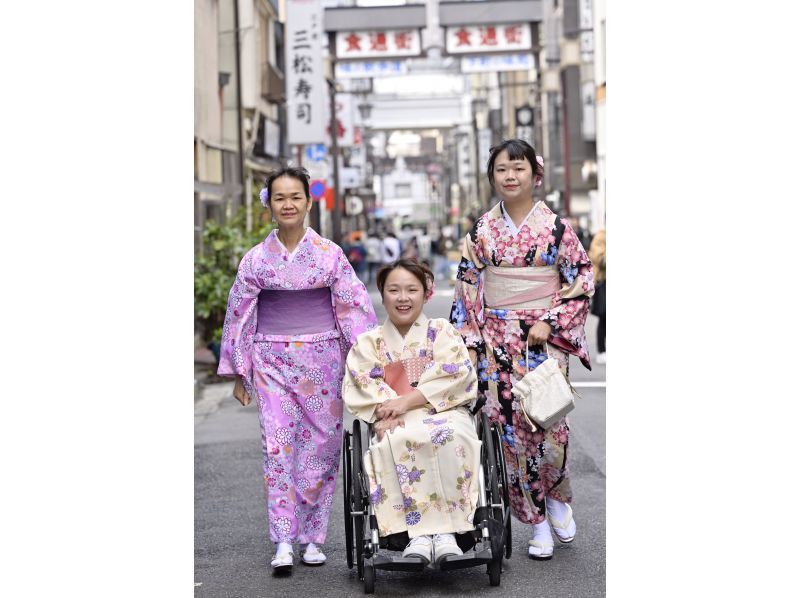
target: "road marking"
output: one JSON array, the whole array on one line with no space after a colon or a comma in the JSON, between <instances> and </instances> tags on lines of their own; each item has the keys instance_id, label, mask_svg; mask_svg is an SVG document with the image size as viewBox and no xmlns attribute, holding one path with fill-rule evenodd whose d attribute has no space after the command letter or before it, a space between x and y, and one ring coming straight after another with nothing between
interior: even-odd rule
<instances>
[{"instance_id":1,"label":"road marking","mask_svg":"<svg viewBox=\"0 0 800 598\"><path fill-rule=\"evenodd\" d=\"M606 381L585 381L583 382L571 382L571 386L578 388L606 388Z\"/></svg>"}]
</instances>

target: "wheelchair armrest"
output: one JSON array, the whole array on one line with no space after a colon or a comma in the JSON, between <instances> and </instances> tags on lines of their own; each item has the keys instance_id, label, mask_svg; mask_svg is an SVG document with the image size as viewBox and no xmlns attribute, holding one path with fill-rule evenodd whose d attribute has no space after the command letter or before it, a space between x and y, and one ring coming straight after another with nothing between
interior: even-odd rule
<instances>
[{"instance_id":1,"label":"wheelchair armrest","mask_svg":"<svg viewBox=\"0 0 800 598\"><path fill-rule=\"evenodd\" d=\"M484 394L480 394L477 399L475 405L470 411L471 415L476 415L481 409L486 402L486 397Z\"/></svg>"}]
</instances>

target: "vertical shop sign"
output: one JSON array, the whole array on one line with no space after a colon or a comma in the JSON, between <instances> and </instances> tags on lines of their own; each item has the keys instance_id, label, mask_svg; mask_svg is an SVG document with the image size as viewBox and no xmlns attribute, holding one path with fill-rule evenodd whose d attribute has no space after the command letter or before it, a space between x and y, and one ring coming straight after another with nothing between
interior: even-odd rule
<instances>
[{"instance_id":1,"label":"vertical shop sign","mask_svg":"<svg viewBox=\"0 0 800 598\"><path fill-rule=\"evenodd\" d=\"M288 142L295 145L314 143L321 143L325 141L325 101L327 94L322 65L323 12L321 0L287 0L286 43L287 47L286 58L287 75L286 80Z\"/></svg>"}]
</instances>

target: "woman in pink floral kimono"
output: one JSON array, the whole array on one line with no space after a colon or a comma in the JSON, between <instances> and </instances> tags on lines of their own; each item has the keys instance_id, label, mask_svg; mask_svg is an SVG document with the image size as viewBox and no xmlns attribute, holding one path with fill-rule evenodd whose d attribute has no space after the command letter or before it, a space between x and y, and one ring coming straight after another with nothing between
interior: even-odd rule
<instances>
[{"instance_id":1,"label":"woman in pink floral kimono","mask_svg":"<svg viewBox=\"0 0 800 598\"><path fill-rule=\"evenodd\" d=\"M458 272L451 320L463 337L478 370L479 394L486 398L488 415L504 427L503 445L509 475L512 512L520 521L533 525L528 554L533 559L550 559L553 554L553 531L561 542L572 542L577 530L570 505L572 493L567 465L569 426L566 417L545 430L530 428L511 389L526 373L526 366L532 370L549 356L558 360L563 373L568 376L568 356L575 355L585 367L591 368L584 330L590 296L594 290L592 264L566 218L559 218L542 202L533 202L533 187L541 183L543 161L526 141L512 139L492 148L487 173L491 185L501 201L478 219L464 241L464 250Z\"/></svg>"},{"instance_id":2,"label":"woman in pink floral kimono","mask_svg":"<svg viewBox=\"0 0 800 598\"><path fill-rule=\"evenodd\" d=\"M340 247L303 225L311 206L307 171L300 168L285 168L272 174L261 194L262 203L268 205L278 226L263 242L248 251L239 265L238 273L230 293L222 340L218 374L237 377L233 395L246 406L253 397L258 404L264 459L264 473L271 540L278 546L271 564L275 571L289 572L293 564L293 542L301 545L301 560L308 565L321 565L327 559L318 547L325 539L338 467L342 433L343 404L341 394L344 358L358 335L376 326L376 318L366 288L358 279Z\"/></svg>"}]
</instances>

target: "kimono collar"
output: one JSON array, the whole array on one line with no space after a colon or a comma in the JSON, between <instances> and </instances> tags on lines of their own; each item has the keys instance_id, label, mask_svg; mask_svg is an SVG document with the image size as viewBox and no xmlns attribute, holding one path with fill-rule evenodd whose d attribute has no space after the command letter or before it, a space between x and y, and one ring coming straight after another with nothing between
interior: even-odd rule
<instances>
[{"instance_id":1,"label":"kimono collar","mask_svg":"<svg viewBox=\"0 0 800 598\"><path fill-rule=\"evenodd\" d=\"M405 337L402 336L397 328L388 317L383 324L383 336L387 349L393 353L402 353L406 346L416 342L424 347L427 337L427 331L429 318L422 311L419 316L411 326Z\"/></svg>"}]
</instances>

